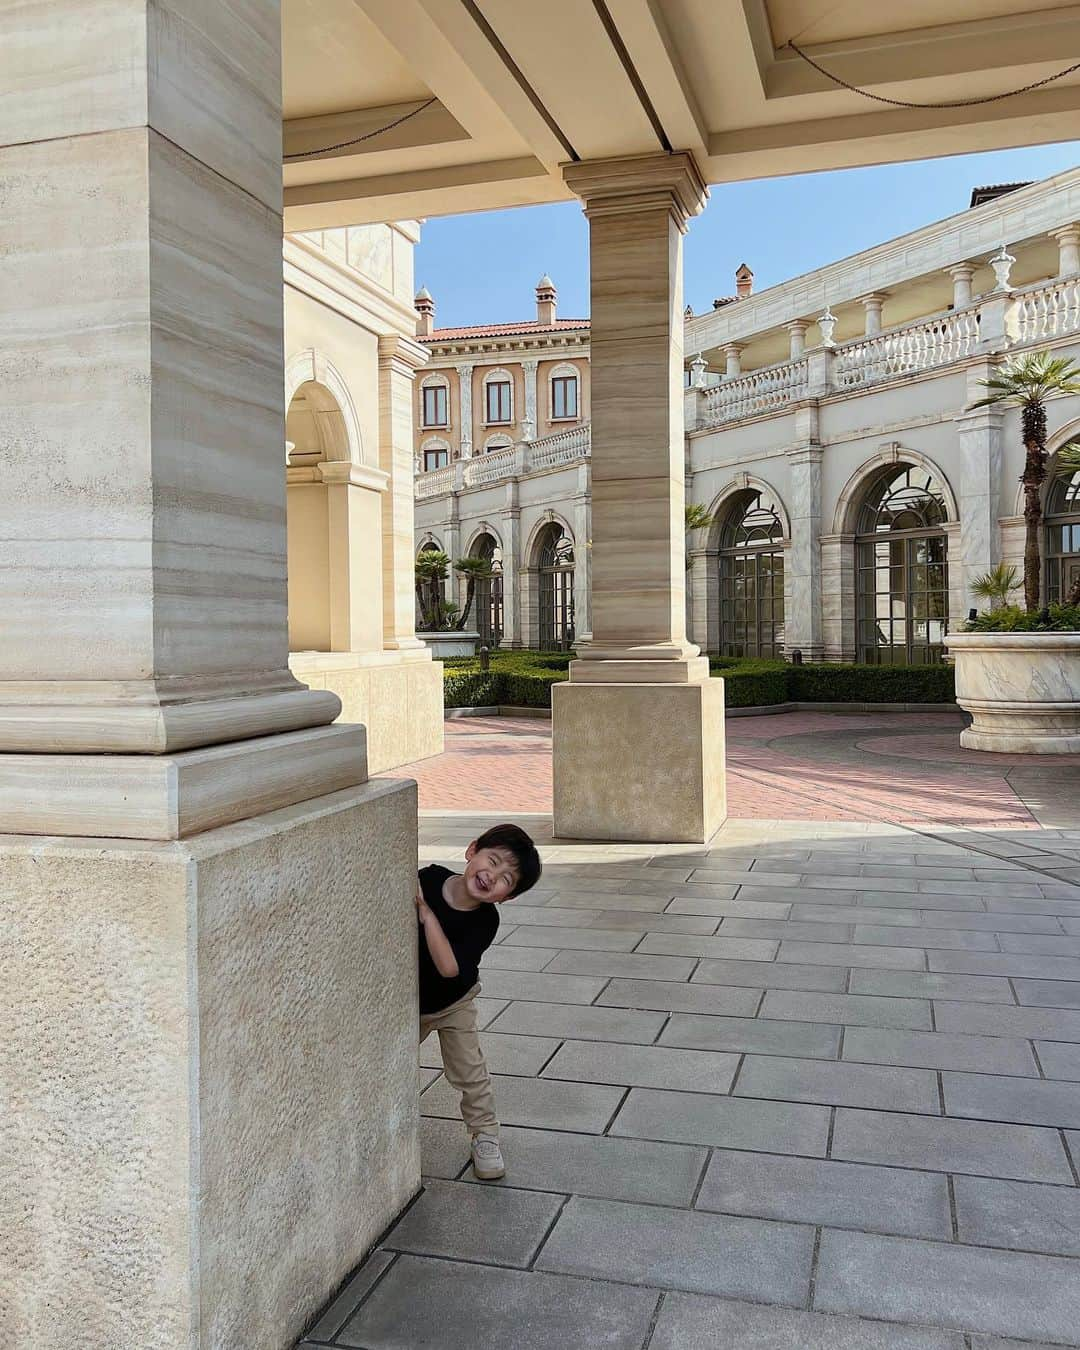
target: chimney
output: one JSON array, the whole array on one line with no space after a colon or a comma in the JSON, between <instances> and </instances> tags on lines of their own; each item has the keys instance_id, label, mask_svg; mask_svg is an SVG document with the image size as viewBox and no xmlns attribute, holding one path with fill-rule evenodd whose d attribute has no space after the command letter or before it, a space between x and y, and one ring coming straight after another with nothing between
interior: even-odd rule
<instances>
[{"instance_id":1,"label":"chimney","mask_svg":"<svg viewBox=\"0 0 1080 1350\"><path fill-rule=\"evenodd\" d=\"M416 337L431 337L434 327L435 304L430 292L423 286L417 293L414 300L414 304L417 314Z\"/></svg>"},{"instance_id":2,"label":"chimney","mask_svg":"<svg viewBox=\"0 0 1080 1350\"><path fill-rule=\"evenodd\" d=\"M753 273L745 263L739 266L735 274L737 299L747 298L751 295L753 288Z\"/></svg>"},{"instance_id":3,"label":"chimney","mask_svg":"<svg viewBox=\"0 0 1080 1350\"><path fill-rule=\"evenodd\" d=\"M555 285L546 273L538 283L536 289L537 324L541 327L554 327L556 320L556 306L557 294Z\"/></svg>"}]
</instances>

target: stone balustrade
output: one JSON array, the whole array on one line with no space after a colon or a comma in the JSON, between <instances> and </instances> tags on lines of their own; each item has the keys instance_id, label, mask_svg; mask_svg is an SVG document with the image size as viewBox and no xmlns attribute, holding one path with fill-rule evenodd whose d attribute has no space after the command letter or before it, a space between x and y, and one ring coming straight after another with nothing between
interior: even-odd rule
<instances>
[{"instance_id":1,"label":"stone balustrade","mask_svg":"<svg viewBox=\"0 0 1080 1350\"><path fill-rule=\"evenodd\" d=\"M847 343L835 349L832 377L833 389L840 390L862 387L899 376L936 368L973 355L978 347L980 328L978 310L972 308L960 312L944 313L912 325L883 332L871 338Z\"/></svg>"},{"instance_id":2,"label":"stone balustrade","mask_svg":"<svg viewBox=\"0 0 1080 1350\"><path fill-rule=\"evenodd\" d=\"M704 391L704 426L714 426L770 411L807 396L809 388L809 361L805 357L756 370L713 386Z\"/></svg>"},{"instance_id":3,"label":"stone balustrade","mask_svg":"<svg viewBox=\"0 0 1080 1350\"><path fill-rule=\"evenodd\" d=\"M585 423L531 442L521 443L415 475L415 498L422 500L461 490L482 487L494 482L502 481L575 463L589 456L591 447L591 425Z\"/></svg>"}]
</instances>

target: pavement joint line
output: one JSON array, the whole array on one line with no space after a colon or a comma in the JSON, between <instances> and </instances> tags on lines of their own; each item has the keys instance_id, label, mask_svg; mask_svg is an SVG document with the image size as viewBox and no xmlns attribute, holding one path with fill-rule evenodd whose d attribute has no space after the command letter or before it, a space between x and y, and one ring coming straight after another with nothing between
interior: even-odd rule
<instances>
[{"instance_id":1,"label":"pavement joint line","mask_svg":"<svg viewBox=\"0 0 1080 1350\"><path fill-rule=\"evenodd\" d=\"M1036 1042L1034 1038L1029 1038L1026 1043L1029 1047L1038 1070L1039 1078L1043 1080L1047 1079L1038 1051ZM1065 1081L1063 1080L1049 1080L1047 1081Z\"/></svg>"},{"instance_id":2,"label":"pavement joint line","mask_svg":"<svg viewBox=\"0 0 1080 1350\"><path fill-rule=\"evenodd\" d=\"M741 1074L747 1058L747 1052L739 1052L739 1059L734 1074L730 1083L726 1094L721 1094L729 1097L734 1098L739 1078Z\"/></svg>"},{"instance_id":3,"label":"pavement joint line","mask_svg":"<svg viewBox=\"0 0 1080 1350\"><path fill-rule=\"evenodd\" d=\"M929 1005L930 1027L931 1033L937 1033L935 999L932 998L928 1000ZM990 1005L993 1006L1010 1006L1005 1003L1000 1005Z\"/></svg>"},{"instance_id":4,"label":"pavement joint line","mask_svg":"<svg viewBox=\"0 0 1080 1350\"><path fill-rule=\"evenodd\" d=\"M836 1106L830 1106L830 1112L828 1130L824 1158L831 1161L832 1155L832 1149L837 1109Z\"/></svg>"},{"instance_id":5,"label":"pavement joint line","mask_svg":"<svg viewBox=\"0 0 1080 1350\"><path fill-rule=\"evenodd\" d=\"M649 1323L644 1340L643 1339L641 1350L648 1350L652 1340L663 1307L666 1291L660 1291L660 1292Z\"/></svg>"},{"instance_id":6,"label":"pavement joint line","mask_svg":"<svg viewBox=\"0 0 1080 1350\"><path fill-rule=\"evenodd\" d=\"M1011 976L1007 976L1006 981L1010 992L1012 996L1014 1005L1018 1007L1021 1006L1014 982L1015 977Z\"/></svg>"},{"instance_id":7,"label":"pavement joint line","mask_svg":"<svg viewBox=\"0 0 1080 1350\"><path fill-rule=\"evenodd\" d=\"M1078 1172L1077 1163L1070 1146L1065 1127L1059 1127L1058 1132L1062 1145L1074 1179L1074 1185L1080 1186L1080 1172Z\"/></svg>"},{"instance_id":8,"label":"pavement joint line","mask_svg":"<svg viewBox=\"0 0 1080 1350\"><path fill-rule=\"evenodd\" d=\"M689 1209L696 1212L699 1197L716 1150L709 1146L704 1146L705 1156L690 1200Z\"/></svg>"},{"instance_id":9,"label":"pavement joint line","mask_svg":"<svg viewBox=\"0 0 1080 1350\"><path fill-rule=\"evenodd\" d=\"M531 1271L535 1269L535 1264L547 1243L553 1231L574 1194L573 1192L564 1195L562 1201L537 1246L526 1268Z\"/></svg>"},{"instance_id":10,"label":"pavement joint line","mask_svg":"<svg viewBox=\"0 0 1080 1350\"><path fill-rule=\"evenodd\" d=\"M816 1291L816 1280L822 1232L822 1225L815 1226L814 1238L805 1308L808 1311L812 1310Z\"/></svg>"},{"instance_id":11,"label":"pavement joint line","mask_svg":"<svg viewBox=\"0 0 1080 1350\"><path fill-rule=\"evenodd\" d=\"M947 1114L945 1102L943 1078L941 1069L935 1071L936 1082L939 1106L939 1115L944 1118Z\"/></svg>"},{"instance_id":12,"label":"pavement joint line","mask_svg":"<svg viewBox=\"0 0 1080 1350\"><path fill-rule=\"evenodd\" d=\"M956 1201L954 1179L952 1173L947 1173L946 1182L952 1237L953 1242L959 1242L959 1234L958 1215Z\"/></svg>"},{"instance_id":13,"label":"pavement joint line","mask_svg":"<svg viewBox=\"0 0 1080 1350\"><path fill-rule=\"evenodd\" d=\"M622 1094L614 1110L609 1117L603 1129L600 1133L600 1137L610 1137L609 1132L611 1127L614 1123L622 1108L625 1104L631 1092L631 1087L626 1086L623 1090Z\"/></svg>"}]
</instances>

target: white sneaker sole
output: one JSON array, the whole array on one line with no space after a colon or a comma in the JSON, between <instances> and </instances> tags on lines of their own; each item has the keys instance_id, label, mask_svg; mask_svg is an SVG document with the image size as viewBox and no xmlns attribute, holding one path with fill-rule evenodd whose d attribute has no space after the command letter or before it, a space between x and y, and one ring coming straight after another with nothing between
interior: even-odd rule
<instances>
[{"instance_id":1,"label":"white sneaker sole","mask_svg":"<svg viewBox=\"0 0 1080 1350\"><path fill-rule=\"evenodd\" d=\"M489 1169L482 1169L473 1163L474 1174L478 1179L485 1180L491 1180L500 1179L505 1176L505 1167L493 1170Z\"/></svg>"}]
</instances>

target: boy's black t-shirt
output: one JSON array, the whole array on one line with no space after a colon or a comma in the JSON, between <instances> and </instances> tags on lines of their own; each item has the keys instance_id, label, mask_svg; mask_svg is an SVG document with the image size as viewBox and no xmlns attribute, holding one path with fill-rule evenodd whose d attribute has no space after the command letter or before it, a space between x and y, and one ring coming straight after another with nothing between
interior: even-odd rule
<instances>
[{"instance_id":1,"label":"boy's black t-shirt","mask_svg":"<svg viewBox=\"0 0 1080 1350\"><path fill-rule=\"evenodd\" d=\"M421 1015L438 1012L462 998L477 981L480 958L495 938L499 925L499 916L496 904L484 904L474 910L462 911L450 907L442 896L445 880L455 874L442 866L432 865L419 870L419 879L424 898L440 924L454 953L459 969L457 977L447 978L439 973L429 952L422 925L419 925L419 1003Z\"/></svg>"}]
</instances>

